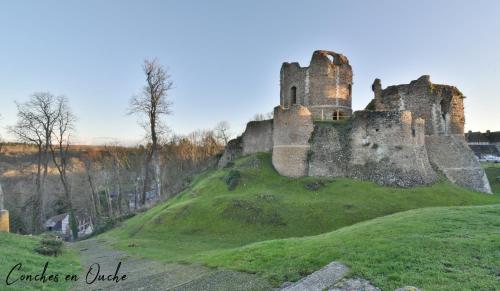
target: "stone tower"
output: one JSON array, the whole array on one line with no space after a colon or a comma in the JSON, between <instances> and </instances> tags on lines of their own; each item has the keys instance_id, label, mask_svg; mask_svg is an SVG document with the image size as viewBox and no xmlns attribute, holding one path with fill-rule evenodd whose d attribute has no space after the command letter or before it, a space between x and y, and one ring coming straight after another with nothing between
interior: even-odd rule
<instances>
[{"instance_id":1,"label":"stone tower","mask_svg":"<svg viewBox=\"0 0 500 291\"><path fill-rule=\"evenodd\" d=\"M4 231L9 232L9 213L8 211L3 209L4 205L4 198L2 188L0 184L0 231Z\"/></svg>"},{"instance_id":2,"label":"stone tower","mask_svg":"<svg viewBox=\"0 0 500 291\"><path fill-rule=\"evenodd\" d=\"M337 120L352 116L352 110L351 104L352 100L352 69L347 58L343 55L330 51L318 50L313 53L309 67L301 67L298 62L290 63L283 63L280 74L280 105L285 108L290 108L291 105L302 105L308 108L312 115L314 120Z\"/></svg>"}]
</instances>

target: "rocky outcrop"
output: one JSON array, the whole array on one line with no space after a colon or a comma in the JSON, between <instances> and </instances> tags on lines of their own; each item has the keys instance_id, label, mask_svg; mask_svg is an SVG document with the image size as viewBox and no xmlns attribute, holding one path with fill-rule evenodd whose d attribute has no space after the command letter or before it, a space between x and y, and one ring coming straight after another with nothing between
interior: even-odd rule
<instances>
[{"instance_id":1,"label":"rocky outcrop","mask_svg":"<svg viewBox=\"0 0 500 291\"><path fill-rule=\"evenodd\" d=\"M347 279L345 278L349 271L349 267L337 262L332 262L321 269L309 275L294 283L285 283L280 290L285 291L301 291L308 290L313 291L317 290L346 291L356 290L371 291L380 291L380 289L371 285L369 281L359 278L351 278Z\"/></svg>"}]
</instances>

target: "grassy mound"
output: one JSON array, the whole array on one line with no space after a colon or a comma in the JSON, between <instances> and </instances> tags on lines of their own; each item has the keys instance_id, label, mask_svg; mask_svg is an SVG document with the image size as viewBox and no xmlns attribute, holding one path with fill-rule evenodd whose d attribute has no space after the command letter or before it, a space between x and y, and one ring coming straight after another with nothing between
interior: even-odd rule
<instances>
[{"instance_id":1,"label":"grassy mound","mask_svg":"<svg viewBox=\"0 0 500 291\"><path fill-rule=\"evenodd\" d=\"M489 163L483 163L483 167L485 170L489 180L492 191L494 193L500 194L500 163L491 163L487 162Z\"/></svg>"},{"instance_id":2,"label":"grassy mound","mask_svg":"<svg viewBox=\"0 0 500 291\"><path fill-rule=\"evenodd\" d=\"M235 249L202 254L196 258L212 266L220 266L260 274L275 283L297 279L318 269L334 260L345 263L352 268L352 276L362 276L384 290L390 290L407 285L417 286L427 290L497 290L500 273L500 204L490 206L431 208L414 210L383 217L360 223L325 234L311 237L266 241Z\"/></svg>"},{"instance_id":3,"label":"grassy mound","mask_svg":"<svg viewBox=\"0 0 500 291\"><path fill-rule=\"evenodd\" d=\"M279 176L273 168L268 154L257 154L240 159L230 168L208 172L198 177L187 190L171 201L156 207L127 221L120 227L104 235L113 241L115 247L144 256L169 261L198 261L197 256L203 252L220 250L243 246L254 242L275 239L310 236L328 232L363 221L407 210L431 206L446 206L479 205L500 203L500 195L488 195L472 192L447 182L442 182L429 187L419 187L411 189L404 189L379 186L373 183L349 179L329 179L307 178L293 179ZM228 183L235 179L238 183Z\"/></svg>"},{"instance_id":4,"label":"grassy mound","mask_svg":"<svg viewBox=\"0 0 500 291\"><path fill-rule=\"evenodd\" d=\"M0 276L2 281L0 283L0 290L67 290L72 282L65 282L65 276L69 274L75 274L80 275L81 267L78 258L74 252L67 249L64 249L61 255L57 257L44 256L37 253L33 250L40 244L40 237L34 237L22 236L15 234L0 232ZM47 277L53 274L58 274L58 282L49 282L43 283L39 281L18 281L8 287L6 284L6 277L14 266L20 262L22 265L21 270L15 270L10 277L10 280L18 279L21 275L31 274L33 277L42 273L44 266L47 261L48 265L46 275Z\"/></svg>"}]
</instances>

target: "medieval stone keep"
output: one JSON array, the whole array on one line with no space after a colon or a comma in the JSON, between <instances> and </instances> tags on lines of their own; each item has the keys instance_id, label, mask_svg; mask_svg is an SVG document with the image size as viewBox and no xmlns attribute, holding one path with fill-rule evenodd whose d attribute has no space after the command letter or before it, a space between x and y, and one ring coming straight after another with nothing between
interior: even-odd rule
<instances>
[{"instance_id":1,"label":"medieval stone keep","mask_svg":"<svg viewBox=\"0 0 500 291\"><path fill-rule=\"evenodd\" d=\"M428 76L423 76L407 84L382 88L381 81L377 78L372 85L374 97L364 110L352 113L352 69L347 58L343 55L328 51L315 51L309 67L302 67L297 63L283 63L280 74L281 85L280 104L274 110L274 118L270 120L249 122L243 135L229 142L218 166L223 167L230 161L242 155L260 152L271 152L273 166L282 175L290 177L315 176L326 177L348 177L372 181L382 185L408 187L433 184L440 172L453 183L479 192L492 193L484 171L465 141L464 134L464 95L454 86L433 84Z\"/></svg>"}]
</instances>

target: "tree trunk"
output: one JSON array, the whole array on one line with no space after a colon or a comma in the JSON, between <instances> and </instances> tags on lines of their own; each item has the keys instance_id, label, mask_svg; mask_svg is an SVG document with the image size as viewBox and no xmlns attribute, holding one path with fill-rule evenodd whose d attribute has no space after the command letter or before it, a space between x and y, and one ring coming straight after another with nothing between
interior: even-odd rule
<instances>
[{"instance_id":1,"label":"tree trunk","mask_svg":"<svg viewBox=\"0 0 500 291\"><path fill-rule=\"evenodd\" d=\"M148 189L149 181L149 176L150 166L152 158L152 154L153 154L152 150L148 150L147 153L145 165L145 170L143 187L141 197L141 205L144 206L146 202L146 193Z\"/></svg>"},{"instance_id":2,"label":"tree trunk","mask_svg":"<svg viewBox=\"0 0 500 291\"><path fill-rule=\"evenodd\" d=\"M42 224L43 226L43 215L41 210L42 198L43 194L41 177L42 173L42 149L40 145L38 146L37 163L37 171L35 181L35 196L33 200L32 215L32 233L36 234L43 230Z\"/></svg>"},{"instance_id":3,"label":"tree trunk","mask_svg":"<svg viewBox=\"0 0 500 291\"><path fill-rule=\"evenodd\" d=\"M97 223L100 219L100 210L98 206L98 202L99 204L97 197L90 172L87 169L87 179L89 183L89 185L91 189L90 195L90 199L92 206L92 210L93 216L92 214L93 221Z\"/></svg>"}]
</instances>

